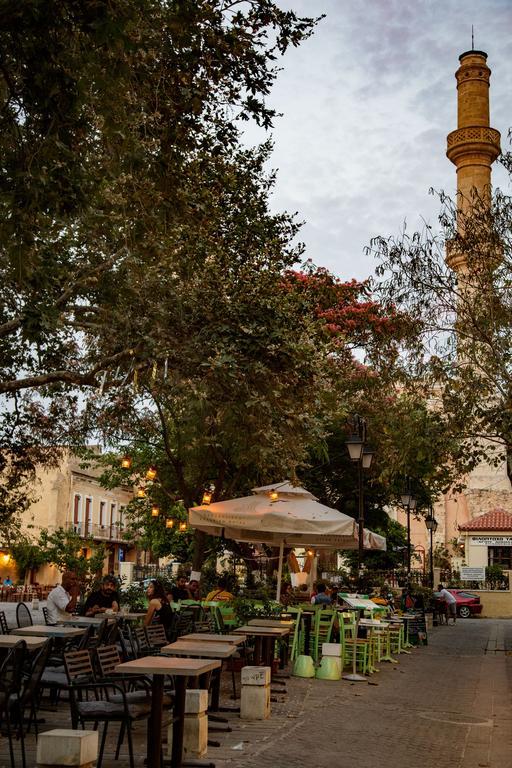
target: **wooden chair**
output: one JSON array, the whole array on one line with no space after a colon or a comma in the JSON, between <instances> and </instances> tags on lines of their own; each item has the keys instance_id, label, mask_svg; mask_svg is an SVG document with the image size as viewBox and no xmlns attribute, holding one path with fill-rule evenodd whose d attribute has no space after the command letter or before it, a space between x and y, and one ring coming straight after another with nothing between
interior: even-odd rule
<instances>
[{"instance_id":1,"label":"wooden chair","mask_svg":"<svg viewBox=\"0 0 512 768\"><path fill-rule=\"evenodd\" d=\"M122 684L108 680L96 681L89 651L85 650L65 654L65 663L69 686L72 727L76 729L80 725L85 728L87 723L93 723L95 727L100 723L104 723L97 768L101 768L109 722L120 722L120 729L116 751L117 760L122 742L125 732L127 736L130 768L134 768L134 759L132 737L133 722L149 718L151 711L151 701L149 696L145 702L130 703ZM89 692L95 696L93 700L88 699Z\"/></svg>"}]
</instances>

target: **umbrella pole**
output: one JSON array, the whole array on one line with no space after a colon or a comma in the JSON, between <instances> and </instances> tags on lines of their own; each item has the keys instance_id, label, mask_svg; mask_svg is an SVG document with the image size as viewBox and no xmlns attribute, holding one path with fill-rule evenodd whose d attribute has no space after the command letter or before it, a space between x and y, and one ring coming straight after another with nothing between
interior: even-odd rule
<instances>
[{"instance_id":1,"label":"umbrella pole","mask_svg":"<svg viewBox=\"0 0 512 768\"><path fill-rule=\"evenodd\" d=\"M284 546L284 540L281 540L280 544L279 555L278 569L277 578L277 586L276 601L280 603L281 595L281 585L283 564Z\"/></svg>"}]
</instances>

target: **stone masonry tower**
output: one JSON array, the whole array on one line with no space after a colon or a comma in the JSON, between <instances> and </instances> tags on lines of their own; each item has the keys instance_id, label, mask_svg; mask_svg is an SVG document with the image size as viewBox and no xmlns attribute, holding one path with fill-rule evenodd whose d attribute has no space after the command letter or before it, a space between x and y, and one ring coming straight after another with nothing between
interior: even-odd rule
<instances>
[{"instance_id":1,"label":"stone masonry tower","mask_svg":"<svg viewBox=\"0 0 512 768\"><path fill-rule=\"evenodd\" d=\"M457 224L460 232L465 217L469 213L473 201L477 198L481 200L490 199L491 189L491 165L500 153L500 132L490 127L489 96L489 82L491 71L486 63L487 54L481 51L471 50L459 55L460 66L456 73L458 96L458 128L447 135L447 156L457 167L457 207L459 212ZM447 251L446 260L449 267L457 272L463 271L466 264L465 255L447 243Z\"/></svg>"}]
</instances>

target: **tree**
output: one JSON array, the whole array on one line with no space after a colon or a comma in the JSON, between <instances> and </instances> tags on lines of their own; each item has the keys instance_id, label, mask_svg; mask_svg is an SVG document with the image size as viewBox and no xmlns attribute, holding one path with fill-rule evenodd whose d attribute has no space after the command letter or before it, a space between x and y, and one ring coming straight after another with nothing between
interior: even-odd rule
<instances>
[{"instance_id":1,"label":"tree","mask_svg":"<svg viewBox=\"0 0 512 768\"><path fill-rule=\"evenodd\" d=\"M162 330L168 323L158 311L142 313L158 295L163 277L167 278L167 294L179 301L182 279L190 280L198 261L205 261L211 241L201 237L202 226L223 203L219 190L226 175L218 176L218 166L238 148L238 121L252 119L268 128L276 114L264 103L277 73L276 59L310 35L315 23L265 0L243 3L220 0L127 0L82 4L66 0L7 1L0 10L0 155L0 274L3 292L0 307L0 389L5 405L0 423L0 443L8 458L18 445L39 444L38 462L45 458L44 448L83 441L85 433L75 434L77 391L116 389L137 377L139 367L150 367L170 356ZM190 237L198 244L188 264L192 250ZM53 423L54 435L48 435L47 422Z\"/></svg>"},{"instance_id":2,"label":"tree","mask_svg":"<svg viewBox=\"0 0 512 768\"><path fill-rule=\"evenodd\" d=\"M209 155L229 154L237 141L236 121L252 118L269 127L275 114L264 101L276 76L275 58L310 35L315 22L284 11L268 0L241 3L222 0L144 0L80 5L71 1L35 2L7 2L2 10L0 87L3 99L0 127L2 163L0 178L0 270L3 288L3 303L0 318L0 392L9 393L58 383L100 387L100 373L144 355L145 337L108 339L107 311L115 311L114 289L128 270L131 280L152 269L168 246L174 246L182 222L201 213L189 197L190 165L206 162Z\"/></svg>"},{"instance_id":3,"label":"tree","mask_svg":"<svg viewBox=\"0 0 512 768\"><path fill-rule=\"evenodd\" d=\"M492 203L475 197L466 215L456 211L450 200L441 194L443 206L440 217L443 236L427 226L423 232L389 239L377 238L371 245L379 260L377 293L384 305L390 304L418 319L418 345L409 355L408 364L413 375L422 381L433 406L442 412L447 436L454 436L463 444L469 469L481 460L499 464L504 446L509 456L508 467L510 475L510 455L512 444L512 371L510 348L512 321L511 285L512 281L512 250L511 245L512 199L498 190L492 195ZM466 270L457 274L445 262L446 248L452 253L465 254ZM511 170L510 155L505 155L501 161Z\"/></svg>"},{"instance_id":4,"label":"tree","mask_svg":"<svg viewBox=\"0 0 512 768\"><path fill-rule=\"evenodd\" d=\"M196 270L188 283L183 282L177 317L167 328L174 334L173 355L166 379L147 370L138 380L138 397L131 387L122 403L106 401L93 420L103 426L107 440L126 448L132 458L131 477L140 483L149 464L158 466L159 483L150 487L149 500L139 500L127 511L162 555L162 540L175 555L176 535L163 529L163 523L148 516L151 502L174 516L173 507L180 498L187 508L200 502L204 489L212 484L213 500L247 494L252 486L296 475L297 467L308 461L309 452L324 452L326 428L333 409L340 409L335 393L340 393L346 414L346 393L356 388L358 376L368 375L367 367L355 363L354 350L366 349L368 356L390 370L400 339L408 326L405 318L387 318L369 295L365 283L345 283L308 263L300 273L290 269L298 253L286 245L294 229L288 217L271 217L265 204L270 185L261 183L261 165L256 165L254 153L241 159L251 163L251 175L238 180L233 190L237 195L222 207L222 229L210 218L217 248L211 248L206 265L196 261ZM216 554L219 542L208 544L205 535L195 532L194 567L201 567L207 546ZM236 554L244 558L249 566L256 566L250 547L229 543ZM117 458L106 481L112 486L124 481ZM159 311L174 318L177 302L171 301ZM113 459L110 455L101 461L112 468Z\"/></svg>"},{"instance_id":5,"label":"tree","mask_svg":"<svg viewBox=\"0 0 512 768\"><path fill-rule=\"evenodd\" d=\"M44 529L40 532L39 544L44 554L45 562L55 565L60 571L71 571L75 573L82 590L87 589L94 580L102 573L106 552L103 544L98 545L91 539L85 538L71 529L57 528L54 532L49 532Z\"/></svg>"}]
</instances>

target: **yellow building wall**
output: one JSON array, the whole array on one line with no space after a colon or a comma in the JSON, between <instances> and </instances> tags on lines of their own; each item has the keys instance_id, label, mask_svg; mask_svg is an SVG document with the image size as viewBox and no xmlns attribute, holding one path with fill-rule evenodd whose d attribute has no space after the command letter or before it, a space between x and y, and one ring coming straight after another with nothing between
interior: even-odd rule
<instances>
[{"instance_id":1,"label":"yellow building wall","mask_svg":"<svg viewBox=\"0 0 512 768\"><path fill-rule=\"evenodd\" d=\"M100 469L82 468L78 459L68 453L65 454L59 467L51 469L38 469L34 492L37 499L22 515L21 531L37 542L42 529L47 529L51 532L61 527L74 527L74 504L75 494L81 497L81 524L85 525L85 499L91 499L92 522L94 538L115 550L114 560L105 557L104 574L111 570L118 571L118 553L120 545L125 549L125 559L136 561L136 548L130 548L130 543L121 541L120 534L115 537L116 542L109 538L109 530L111 509L114 504L113 523L120 523L120 509L126 506L134 496L131 488L104 489L99 483ZM35 577L39 584L52 585L60 582L60 573L54 566L46 565L39 568ZM0 578L5 578L9 574L14 582L17 575L12 559L5 568L0 554ZM105 504L107 518L104 530L100 531L100 502Z\"/></svg>"}]
</instances>

